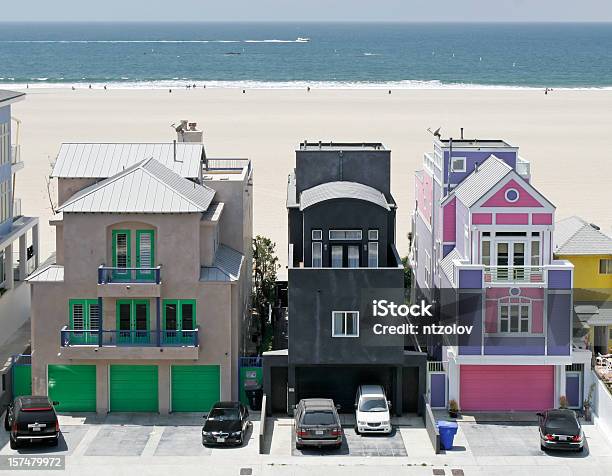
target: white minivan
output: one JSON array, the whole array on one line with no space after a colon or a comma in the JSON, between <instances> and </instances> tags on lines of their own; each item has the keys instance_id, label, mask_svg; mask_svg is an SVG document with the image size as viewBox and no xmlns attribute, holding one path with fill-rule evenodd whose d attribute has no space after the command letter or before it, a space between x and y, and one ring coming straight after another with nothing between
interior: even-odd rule
<instances>
[{"instance_id":1,"label":"white minivan","mask_svg":"<svg viewBox=\"0 0 612 476\"><path fill-rule=\"evenodd\" d=\"M382 433L387 434L391 433L392 429L390 418L390 404L385 395L383 388L379 385L360 385L357 391L355 402L356 419L355 430L356 434L365 433Z\"/></svg>"}]
</instances>

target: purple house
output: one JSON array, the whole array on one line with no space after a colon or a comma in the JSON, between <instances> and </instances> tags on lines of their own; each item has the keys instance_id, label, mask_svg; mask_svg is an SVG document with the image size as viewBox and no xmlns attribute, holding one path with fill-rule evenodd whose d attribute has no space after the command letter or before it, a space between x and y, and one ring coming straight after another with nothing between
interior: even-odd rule
<instances>
[{"instance_id":1,"label":"purple house","mask_svg":"<svg viewBox=\"0 0 612 476\"><path fill-rule=\"evenodd\" d=\"M573 406L581 406L584 385L584 364L590 361L590 352L572 350L572 298L573 266L570 262L554 260L552 251L555 207L531 184L530 164L518 156L518 149L501 140L447 140L435 138L433 154L424 154L423 169L415 173L416 202L412 218L412 243L410 257L413 273L413 297L429 299L445 315L459 324L472 326L472 333L453 338L447 337L429 348L440 362L430 362L428 384L432 407L444 407L450 399L455 399L463 411L532 411L559 406L560 397L565 395ZM582 375L577 386L575 377L576 371Z\"/></svg>"}]
</instances>

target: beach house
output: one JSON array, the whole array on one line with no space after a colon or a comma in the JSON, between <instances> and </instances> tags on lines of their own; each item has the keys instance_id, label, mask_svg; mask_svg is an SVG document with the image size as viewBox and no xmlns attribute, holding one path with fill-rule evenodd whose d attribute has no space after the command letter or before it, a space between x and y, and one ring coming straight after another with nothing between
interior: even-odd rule
<instances>
[{"instance_id":1,"label":"beach house","mask_svg":"<svg viewBox=\"0 0 612 476\"><path fill-rule=\"evenodd\" d=\"M412 216L412 241L410 259L413 272L414 297L424 297L435 304L438 317L443 321L472 326L472 333L456 336L447 336L428 346L431 361L427 387L433 407L445 407L451 399L464 411L532 411L558 406L567 386L574 384L573 372L582 373L590 361L590 352L572 348L572 294L574 267L569 261L555 259L553 255L555 206L540 193L532 182L529 163L520 157L518 149L501 140L445 139L434 137L433 152L424 154L423 169L415 173L415 204ZM582 401L574 401L572 406L580 406Z\"/></svg>"},{"instance_id":2,"label":"beach house","mask_svg":"<svg viewBox=\"0 0 612 476\"><path fill-rule=\"evenodd\" d=\"M20 121L11 115L11 105L26 98L24 93L4 90L0 90L0 345L9 340L19 328L28 321L30 313L29 291L23 282L38 265L39 257L39 243L38 218L24 216L22 212L21 201L18 197L17 177L19 171L24 168L19 140Z\"/></svg>"},{"instance_id":3,"label":"beach house","mask_svg":"<svg viewBox=\"0 0 612 476\"><path fill-rule=\"evenodd\" d=\"M391 193L391 151L379 143L330 143L303 141L296 151L294 171L289 175L287 187L288 239L288 348L264 353L264 384L271 412L291 412L294 404L305 398L331 398L345 412L352 412L358 386L362 384L377 384L382 385L395 413L418 412L421 402L420 396L425 390L425 373L426 355L406 345L407 338L402 335L379 335L374 326L381 321L373 315L372 300L384 300L400 304L404 303L404 269L396 248L396 203Z\"/></svg>"},{"instance_id":4,"label":"beach house","mask_svg":"<svg viewBox=\"0 0 612 476\"><path fill-rule=\"evenodd\" d=\"M251 279L252 197L253 171L249 159L208 159L195 124L185 125L178 131L178 142L154 144L136 143L63 143L52 173L57 180L59 207L50 222L56 231L56 260L30 277L32 304L32 375L34 395L46 395L59 402L59 411L136 412L172 412L207 411L215 401L237 399L238 358L244 345L243 328L248 317Z\"/></svg>"},{"instance_id":5,"label":"beach house","mask_svg":"<svg viewBox=\"0 0 612 476\"><path fill-rule=\"evenodd\" d=\"M596 225L588 222L579 217L573 216L556 222L553 251L556 258L570 261L574 266L574 322L577 345L584 345L595 353L604 354L612 353L612 238L606 234Z\"/></svg>"}]
</instances>

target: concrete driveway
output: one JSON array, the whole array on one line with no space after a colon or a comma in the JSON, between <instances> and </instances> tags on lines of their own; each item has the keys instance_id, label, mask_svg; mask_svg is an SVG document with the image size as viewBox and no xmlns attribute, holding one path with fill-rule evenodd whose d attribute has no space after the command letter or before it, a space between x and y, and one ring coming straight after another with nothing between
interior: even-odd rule
<instances>
[{"instance_id":1,"label":"concrete driveway","mask_svg":"<svg viewBox=\"0 0 612 476\"><path fill-rule=\"evenodd\" d=\"M360 435L356 434L353 427L343 427L343 434L342 445L340 449L316 448L305 448L300 450L296 448L295 441L295 432L292 431L291 446L291 454L294 456L318 456L325 455L348 456L407 456L406 448L400 432L396 427L390 435Z\"/></svg>"},{"instance_id":2,"label":"concrete driveway","mask_svg":"<svg viewBox=\"0 0 612 476\"><path fill-rule=\"evenodd\" d=\"M102 418L94 415L80 416L72 416L60 415L61 438L57 448L42 444L23 447L17 450L10 449L7 432L0 432L0 455L65 455L114 457L137 456L208 456L218 453L228 452L236 456L242 455L251 456L258 454L258 443L257 439L259 424L258 420L254 421L247 433L245 444L240 447L206 447L201 444L201 429L203 421L201 414L180 414L162 417L158 415L136 414L111 414Z\"/></svg>"}]
</instances>

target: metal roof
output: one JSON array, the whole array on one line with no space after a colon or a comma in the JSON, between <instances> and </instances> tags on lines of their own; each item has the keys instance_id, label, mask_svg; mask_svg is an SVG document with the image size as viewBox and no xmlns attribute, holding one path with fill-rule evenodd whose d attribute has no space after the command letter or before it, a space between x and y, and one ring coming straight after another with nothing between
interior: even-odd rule
<instances>
[{"instance_id":1,"label":"metal roof","mask_svg":"<svg viewBox=\"0 0 612 476\"><path fill-rule=\"evenodd\" d=\"M215 194L214 190L206 186L198 184L180 176L154 159L147 159L112 177L92 185L78 192L57 210L62 212L93 213L187 213L206 212Z\"/></svg>"},{"instance_id":2,"label":"metal roof","mask_svg":"<svg viewBox=\"0 0 612 476\"><path fill-rule=\"evenodd\" d=\"M224 209L224 202L214 202L210 204L210 205L207 211L202 215L202 220L206 221L217 222L220 218Z\"/></svg>"},{"instance_id":3,"label":"metal roof","mask_svg":"<svg viewBox=\"0 0 612 476\"><path fill-rule=\"evenodd\" d=\"M356 182L338 181L321 184L303 191L300 196L300 211L304 209L321 202L333 199L347 198L368 201L389 210L390 208L383 193L372 187Z\"/></svg>"},{"instance_id":4,"label":"metal roof","mask_svg":"<svg viewBox=\"0 0 612 476\"><path fill-rule=\"evenodd\" d=\"M503 178L513 170L507 163L492 155L467 177L453 190L452 194L460 200L465 206L470 207L499 182Z\"/></svg>"},{"instance_id":5,"label":"metal roof","mask_svg":"<svg viewBox=\"0 0 612 476\"><path fill-rule=\"evenodd\" d=\"M244 259L244 255L230 247L219 244L212 267L201 267L200 281L218 281L229 282L238 281Z\"/></svg>"},{"instance_id":6,"label":"metal roof","mask_svg":"<svg viewBox=\"0 0 612 476\"><path fill-rule=\"evenodd\" d=\"M5 101L9 101L25 96L25 93L8 90L0 90L0 104Z\"/></svg>"},{"instance_id":7,"label":"metal roof","mask_svg":"<svg viewBox=\"0 0 612 476\"><path fill-rule=\"evenodd\" d=\"M66 178L107 178L113 176L127 168L148 158L153 158L181 176L188 178L200 178L203 145L199 143L176 143L176 161L174 155L175 145L171 143L64 143L61 147L51 177Z\"/></svg>"},{"instance_id":8,"label":"metal roof","mask_svg":"<svg viewBox=\"0 0 612 476\"><path fill-rule=\"evenodd\" d=\"M578 216L573 216L556 223L553 236L554 246L554 253L561 255L589 255L612 254L612 238Z\"/></svg>"},{"instance_id":9,"label":"metal roof","mask_svg":"<svg viewBox=\"0 0 612 476\"><path fill-rule=\"evenodd\" d=\"M440 269L446 276L449 280L451 284L455 285L454 280L454 265L453 261L456 259L461 260L461 256L456 247L440 261Z\"/></svg>"},{"instance_id":10,"label":"metal roof","mask_svg":"<svg viewBox=\"0 0 612 476\"><path fill-rule=\"evenodd\" d=\"M27 278L25 279L30 282L64 282L64 267L62 266L53 264L36 271Z\"/></svg>"}]
</instances>

